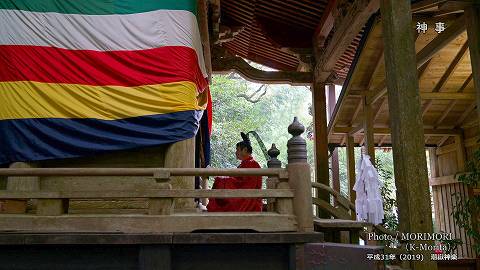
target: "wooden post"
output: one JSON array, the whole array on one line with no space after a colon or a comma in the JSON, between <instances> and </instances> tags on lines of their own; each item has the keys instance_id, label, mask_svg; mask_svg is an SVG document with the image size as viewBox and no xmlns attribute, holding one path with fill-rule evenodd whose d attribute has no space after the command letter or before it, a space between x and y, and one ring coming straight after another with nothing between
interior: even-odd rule
<instances>
[{"instance_id":1,"label":"wooden post","mask_svg":"<svg viewBox=\"0 0 480 270\"><path fill-rule=\"evenodd\" d=\"M430 170L430 174L432 178L434 177L438 177L439 175L438 158L436 152L437 148L435 147L429 147L428 152L429 150L429 156Z\"/></svg>"},{"instance_id":2,"label":"wooden post","mask_svg":"<svg viewBox=\"0 0 480 270\"><path fill-rule=\"evenodd\" d=\"M363 103L364 116L363 121L365 144L366 149L371 161L374 166L375 164L375 147L374 136L373 117L373 113L371 108L371 104L367 104L367 99L364 95L363 100L364 105Z\"/></svg>"},{"instance_id":3,"label":"wooden post","mask_svg":"<svg viewBox=\"0 0 480 270\"><path fill-rule=\"evenodd\" d=\"M340 192L339 159L338 152L338 148L334 148L331 158L332 181L332 188L337 191ZM332 116L334 111L336 102L336 98L335 85L333 84L329 84L328 87L328 108L329 118L330 120ZM335 203L336 205L336 200Z\"/></svg>"},{"instance_id":4,"label":"wooden post","mask_svg":"<svg viewBox=\"0 0 480 270\"><path fill-rule=\"evenodd\" d=\"M297 116L295 117L292 124L289 125L288 131L293 137L287 142L288 163L287 167L290 186L294 191L295 195L293 201L294 212L297 218L298 230L301 232L309 232L313 231L313 219L311 175L310 167L307 161L306 141L300 136L305 130L304 126L298 122Z\"/></svg>"},{"instance_id":5,"label":"wooden post","mask_svg":"<svg viewBox=\"0 0 480 270\"><path fill-rule=\"evenodd\" d=\"M470 54L470 58L472 69L472 74L474 83L474 87L476 95L477 108L477 112L480 118L480 68L480 9L479 5L473 5L466 8L465 11L467 30L468 41Z\"/></svg>"},{"instance_id":6,"label":"wooden post","mask_svg":"<svg viewBox=\"0 0 480 270\"><path fill-rule=\"evenodd\" d=\"M386 78L387 84L394 162L395 179L397 191L397 203L399 211L400 231L415 233L432 233L433 229L431 213L432 212L429 193L429 188L425 153L423 124L421 114L421 108L417 76L414 39L412 31L412 16L410 8L410 0L381 0L381 11L383 27L383 35L385 47ZM419 251L424 255L425 261L413 261L411 265L413 270L437 270L436 262L430 261L430 251ZM434 241L413 241L413 243L431 245Z\"/></svg>"},{"instance_id":7,"label":"wooden post","mask_svg":"<svg viewBox=\"0 0 480 270\"><path fill-rule=\"evenodd\" d=\"M275 144L272 144L271 148L267 152L270 158L267 162L267 167L270 168L281 168L281 161L277 158L280 153L281 152L277 149ZM274 177L268 177L266 181L266 185L267 189L275 189L277 186L278 182L278 178ZM271 212L275 211L275 198L268 198L267 201L267 209L270 213Z\"/></svg>"},{"instance_id":8,"label":"wooden post","mask_svg":"<svg viewBox=\"0 0 480 270\"><path fill-rule=\"evenodd\" d=\"M356 178L355 164L354 145L354 140L353 136L347 135L347 144L346 148L347 162L348 185L349 187L349 196L350 200L354 205L356 198L356 194L353 188L355 184ZM352 211L352 218L356 220L356 213Z\"/></svg>"},{"instance_id":9,"label":"wooden post","mask_svg":"<svg viewBox=\"0 0 480 270\"><path fill-rule=\"evenodd\" d=\"M165 155L165 159L164 168L195 168L195 145L194 138L181 141L171 144L166 150ZM177 176L171 178L171 183L174 189L194 189L194 177L188 176ZM194 200L189 198L183 199L175 199L175 211L195 211Z\"/></svg>"},{"instance_id":10,"label":"wooden post","mask_svg":"<svg viewBox=\"0 0 480 270\"><path fill-rule=\"evenodd\" d=\"M329 186L328 142L326 110L325 83L314 83L312 90L313 114L314 125L315 159L315 181ZM329 194L325 191L317 190L317 198L329 202ZM324 218L330 218L330 216L325 212L317 208L317 216Z\"/></svg>"}]
</instances>

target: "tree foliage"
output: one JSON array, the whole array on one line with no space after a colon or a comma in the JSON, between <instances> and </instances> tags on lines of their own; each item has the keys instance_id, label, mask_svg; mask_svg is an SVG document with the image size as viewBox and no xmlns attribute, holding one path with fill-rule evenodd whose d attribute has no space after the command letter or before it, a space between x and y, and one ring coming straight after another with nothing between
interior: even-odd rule
<instances>
[{"instance_id":1,"label":"tree foliage","mask_svg":"<svg viewBox=\"0 0 480 270\"><path fill-rule=\"evenodd\" d=\"M235 144L241 140L240 132L256 131L268 149L274 142L281 152L279 158L282 162L286 162L286 144L290 136L287 130L288 125L292 122L294 116L298 116L301 122L305 125L311 122L311 118L308 114L308 103L312 101L310 91L304 87L294 87L287 85L270 85L267 92L255 103L247 101L243 96L250 96L259 89L260 84L251 83L235 76L221 75L214 75L211 88L213 104L213 128L211 140L212 154L212 166L222 168L236 167L239 163L235 158ZM266 167L266 161L256 140L252 140L254 155L262 167ZM313 161L313 145L310 140L307 144L309 156L309 161Z\"/></svg>"}]
</instances>

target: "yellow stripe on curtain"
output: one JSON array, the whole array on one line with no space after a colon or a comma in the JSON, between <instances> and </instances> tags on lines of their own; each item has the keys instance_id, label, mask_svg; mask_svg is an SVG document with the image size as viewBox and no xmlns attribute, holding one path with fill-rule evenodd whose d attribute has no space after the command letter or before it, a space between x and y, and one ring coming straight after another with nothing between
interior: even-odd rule
<instances>
[{"instance_id":1,"label":"yellow stripe on curtain","mask_svg":"<svg viewBox=\"0 0 480 270\"><path fill-rule=\"evenodd\" d=\"M97 86L73 84L49 83L44 83L28 81L13 81L9 82L0 82L0 99L3 103L0 107L0 120L13 119L42 118L74 118L114 120L132 117L162 114L192 110L205 110L206 104L203 98L199 101L196 85L189 81L132 87L114 86Z\"/></svg>"}]
</instances>

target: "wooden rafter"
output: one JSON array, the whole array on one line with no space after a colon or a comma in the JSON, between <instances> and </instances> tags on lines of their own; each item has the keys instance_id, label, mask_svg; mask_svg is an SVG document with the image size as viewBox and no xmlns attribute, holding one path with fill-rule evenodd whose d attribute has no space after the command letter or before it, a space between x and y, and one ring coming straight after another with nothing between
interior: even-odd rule
<instances>
[{"instance_id":1,"label":"wooden rafter","mask_svg":"<svg viewBox=\"0 0 480 270\"><path fill-rule=\"evenodd\" d=\"M285 83L295 85L300 85L311 84L313 81L313 72L281 71L265 71L257 69L248 64L246 61L239 57L227 57L225 58L216 58L213 62L213 66L214 72L219 73L224 73L234 71L236 71L246 79L254 82L263 83Z\"/></svg>"},{"instance_id":2,"label":"wooden rafter","mask_svg":"<svg viewBox=\"0 0 480 270\"><path fill-rule=\"evenodd\" d=\"M316 54L317 64L315 70L316 75L314 76L321 82L326 82L331 75L337 62L364 26L371 15L375 13L379 8L379 0L355 0L353 4L351 4L347 11L345 16L341 20L340 24L335 26L335 31L325 49L320 51L320 47L316 46L315 50ZM318 40L316 36L314 40Z\"/></svg>"},{"instance_id":3,"label":"wooden rafter","mask_svg":"<svg viewBox=\"0 0 480 270\"><path fill-rule=\"evenodd\" d=\"M439 92L444 85L448 80L450 77L454 72L465 55L468 48L468 42L465 42L464 44L456 55L455 57L446 70L438 82L435 86L432 92Z\"/></svg>"},{"instance_id":4,"label":"wooden rafter","mask_svg":"<svg viewBox=\"0 0 480 270\"><path fill-rule=\"evenodd\" d=\"M375 74L378 72L379 68L384 61L384 58L383 47L376 61L375 62L375 66L370 76L370 79L366 89L370 90L374 90L372 89L371 88L373 84L373 81L375 77Z\"/></svg>"},{"instance_id":5,"label":"wooden rafter","mask_svg":"<svg viewBox=\"0 0 480 270\"><path fill-rule=\"evenodd\" d=\"M379 148L382 144L383 146L383 144L388 137L390 135L385 134L387 135L383 135L378 144Z\"/></svg>"},{"instance_id":6,"label":"wooden rafter","mask_svg":"<svg viewBox=\"0 0 480 270\"><path fill-rule=\"evenodd\" d=\"M458 100L454 100L450 102L448 106L442 114L437 120L435 123L435 127L439 126L448 115L455 105L456 105L457 101Z\"/></svg>"},{"instance_id":7,"label":"wooden rafter","mask_svg":"<svg viewBox=\"0 0 480 270\"><path fill-rule=\"evenodd\" d=\"M443 136L439 141L437 144L438 147L439 145L439 147L443 145L449 138L451 136Z\"/></svg>"},{"instance_id":8,"label":"wooden rafter","mask_svg":"<svg viewBox=\"0 0 480 270\"><path fill-rule=\"evenodd\" d=\"M455 124L456 127L458 127L462 125L462 124L469 115L473 112L476 107L476 102L472 102L466 109L462 115L460 117Z\"/></svg>"},{"instance_id":9,"label":"wooden rafter","mask_svg":"<svg viewBox=\"0 0 480 270\"><path fill-rule=\"evenodd\" d=\"M446 0L423 0L412 4L411 7L412 12L417 12L434 8L438 8L438 6L444 2L448 1Z\"/></svg>"},{"instance_id":10,"label":"wooden rafter","mask_svg":"<svg viewBox=\"0 0 480 270\"><path fill-rule=\"evenodd\" d=\"M346 143L346 142L348 135L344 135L342 138L341 145L345 145Z\"/></svg>"},{"instance_id":11,"label":"wooden rafter","mask_svg":"<svg viewBox=\"0 0 480 270\"><path fill-rule=\"evenodd\" d=\"M350 125L354 125L353 124L355 121L362 107L363 102L363 98L360 98L360 99L357 105L353 115L352 116L351 122Z\"/></svg>"},{"instance_id":12,"label":"wooden rafter","mask_svg":"<svg viewBox=\"0 0 480 270\"><path fill-rule=\"evenodd\" d=\"M464 32L466 28L465 24L465 20L464 16L461 16L440 35L439 35L430 42L421 50L416 54L417 69L425 64L437 53L459 35ZM384 96L387 92L385 80L378 85L381 86L385 85L384 87L377 87L371 97L369 97L367 102L370 104L376 102L379 98Z\"/></svg>"},{"instance_id":13,"label":"wooden rafter","mask_svg":"<svg viewBox=\"0 0 480 270\"><path fill-rule=\"evenodd\" d=\"M323 47L326 39L330 33L333 27L334 21L333 12L335 9L336 4L337 0L330 0L324 10L320 21L315 31L315 38L317 38L317 46Z\"/></svg>"},{"instance_id":14,"label":"wooden rafter","mask_svg":"<svg viewBox=\"0 0 480 270\"><path fill-rule=\"evenodd\" d=\"M373 118L373 122L375 122L378 117L379 116L381 111L382 111L382 108L386 105L387 101L387 100L386 96L382 101L378 107L378 108L374 114Z\"/></svg>"}]
</instances>

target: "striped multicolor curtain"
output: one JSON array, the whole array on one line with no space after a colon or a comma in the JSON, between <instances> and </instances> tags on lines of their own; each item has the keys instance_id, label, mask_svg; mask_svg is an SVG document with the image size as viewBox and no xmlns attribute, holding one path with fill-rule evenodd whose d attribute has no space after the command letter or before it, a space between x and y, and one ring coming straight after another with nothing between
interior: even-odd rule
<instances>
[{"instance_id":1,"label":"striped multicolor curtain","mask_svg":"<svg viewBox=\"0 0 480 270\"><path fill-rule=\"evenodd\" d=\"M0 0L0 164L13 162L84 156L101 152L152 146L179 141L195 136L207 99L201 96L207 86L205 68L196 16L196 0Z\"/></svg>"}]
</instances>

